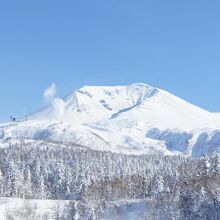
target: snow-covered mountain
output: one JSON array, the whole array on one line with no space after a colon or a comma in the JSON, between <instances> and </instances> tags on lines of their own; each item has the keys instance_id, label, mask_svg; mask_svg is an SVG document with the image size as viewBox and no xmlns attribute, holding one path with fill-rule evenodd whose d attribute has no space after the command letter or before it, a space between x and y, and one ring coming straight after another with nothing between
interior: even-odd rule
<instances>
[{"instance_id":1,"label":"snow-covered mountain","mask_svg":"<svg viewBox=\"0 0 220 220\"><path fill-rule=\"evenodd\" d=\"M10 141L15 141L19 139L43 140L48 141L52 140L61 141L65 143L75 143L98 150L107 150L122 153L142 154L152 152L161 152L167 154L172 154L181 153L195 156L214 151L220 151L220 114L215 113L211 113L193 105L163 90L143 84L138 83L125 86L85 86L62 99L55 98L47 108L30 115L25 119L15 122L0 124L0 145L4 146Z\"/></svg>"}]
</instances>

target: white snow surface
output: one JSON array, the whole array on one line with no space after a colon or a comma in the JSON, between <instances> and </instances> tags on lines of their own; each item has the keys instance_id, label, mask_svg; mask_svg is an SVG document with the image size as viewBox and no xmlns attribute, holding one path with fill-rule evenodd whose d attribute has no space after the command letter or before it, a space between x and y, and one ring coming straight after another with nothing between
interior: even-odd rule
<instances>
[{"instance_id":1,"label":"white snow surface","mask_svg":"<svg viewBox=\"0 0 220 220\"><path fill-rule=\"evenodd\" d=\"M161 89L155 88L142 83L138 83L125 86L85 86L62 99L54 98L46 108L28 116L27 119L22 119L19 121L0 124L0 143L7 143L7 140L22 138L37 140L51 140L76 143L97 150L105 150L119 153L134 154L142 154L158 152L165 154L184 154L196 156L220 150L220 113L211 113L187 102Z\"/></svg>"},{"instance_id":2,"label":"white snow surface","mask_svg":"<svg viewBox=\"0 0 220 220\"><path fill-rule=\"evenodd\" d=\"M61 215L64 210L65 206L68 204L68 200L64 201L65 200L26 200L18 198L1 197L0 200L0 220L4 220L11 219L15 220L32 219L37 219L42 220L46 219L51 220L55 220L57 211L59 211Z\"/></svg>"},{"instance_id":3,"label":"white snow surface","mask_svg":"<svg viewBox=\"0 0 220 220\"><path fill-rule=\"evenodd\" d=\"M69 200L26 200L17 198L13 198L1 197L0 200L0 220L4 220L11 219L15 220L32 219L45 220L43 219L52 220L57 220L57 214L61 216L64 214L67 214L65 207L68 206ZM118 219L123 220L132 220L141 219L149 213L148 207L151 201L145 200L126 200L122 201L116 201L107 203L107 204L104 210L104 215L103 219L106 220ZM86 220L89 218L81 217L79 219Z\"/></svg>"}]
</instances>

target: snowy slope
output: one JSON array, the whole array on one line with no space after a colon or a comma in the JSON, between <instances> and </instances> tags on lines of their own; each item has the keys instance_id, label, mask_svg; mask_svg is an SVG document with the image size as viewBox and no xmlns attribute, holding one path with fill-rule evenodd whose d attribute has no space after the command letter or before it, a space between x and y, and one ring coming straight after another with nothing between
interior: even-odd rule
<instances>
[{"instance_id":1,"label":"snowy slope","mask_svg":"<svg viewBox=\"0 0 220 220\"><path fill-rule=\"evenodd\" d=\"M67 142L72 142L100 150L108 150L123 153L130 153L139 154L153 152L160 152L168 154L173 153L182 153L191 154L196 156L206 152L218 151L220 146L220 114L216 113L211 113L193 105L163 90L149 86L145 84L138 83L125 86L103 87L105 86L85 86L62 99L55 98L48 107L29 116L27 120L21 120L21 122L11 122L0 125L0 138L2 143L7 143L8 138L28 138L36 140L55 140Z\"/></svg>"}]
</instances>

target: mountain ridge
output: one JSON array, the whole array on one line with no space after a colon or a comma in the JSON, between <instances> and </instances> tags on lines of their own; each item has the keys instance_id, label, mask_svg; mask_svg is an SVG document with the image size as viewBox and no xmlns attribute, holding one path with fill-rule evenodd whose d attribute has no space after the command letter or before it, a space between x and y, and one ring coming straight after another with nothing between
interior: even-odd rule
<instances>
[{"instance_id":1,"label":"mountain ridge","mask_svg":"<svg viewBox=\"0 0 220 220\"><path fill-rule=\"evenodd\" d=\"M152 87L143 83L136 83L126 86L85 86L71 93L62 99L54 98L48 107L29 116L27 121L7 123L0 125L0 136L0 142L8 138L27 138L35 140L56 140L76 142L76 144L84 145L93 149L102 150L108 150L121 153L143 154L151 152L160 152L166 154L177 154L198 155L205 150L205 152L214 151L218 151L220 144L220 126L220 113L212 113L202 109L183 100L162 89ZM201 135L203 135L203 141L201 144ZM204 144L205 147L199 146Z\"/></svg>"}]
</instances>

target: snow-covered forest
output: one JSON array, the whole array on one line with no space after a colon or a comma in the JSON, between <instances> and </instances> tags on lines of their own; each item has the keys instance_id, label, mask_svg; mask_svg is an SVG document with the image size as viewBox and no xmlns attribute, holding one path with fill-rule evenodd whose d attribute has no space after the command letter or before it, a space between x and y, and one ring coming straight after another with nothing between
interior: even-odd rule
<instances>
[{"instance_id":1,"label":"snow-covered forest","mask_svg":"<svg viewBox=\"0 0 220 220\"><path fill-rule=\"evenodd\" d=\"M9 148L0 148L0 167L1 171L0 180L0 197L13 197L31 199L66 200L70 201L65 208L65 219L104 219L106 208L110 202L125 200L140 200L147 201L148 205L148 210L142 219L217 219L220 214L220 190L219 186L220 180L220 158L218 154L213 154L209 156L204 155L200 158L195 158L179 156L162 156L158 154L146 155L127 155L101 151L96 151L84 148L80 146L72 144L65 146L61 143L55 142L48 144L45 142L34 143L21 141L10 145ZM56 219L62 219L61 216Z\"/></svg>"}]
</instances>

